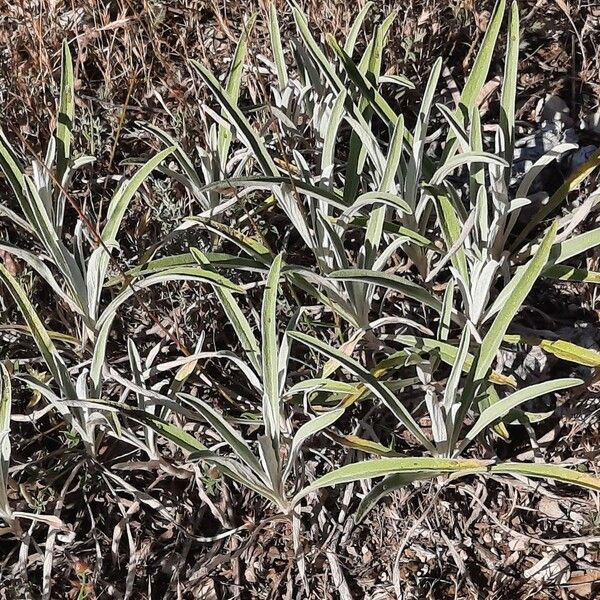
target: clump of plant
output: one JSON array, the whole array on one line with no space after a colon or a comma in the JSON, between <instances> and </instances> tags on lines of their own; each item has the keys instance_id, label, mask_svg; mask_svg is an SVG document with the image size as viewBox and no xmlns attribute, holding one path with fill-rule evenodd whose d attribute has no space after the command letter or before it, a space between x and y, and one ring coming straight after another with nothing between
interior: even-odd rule
<instances>
[{"instance_id":1,"label":"clump of plant","mask_svg":"<svg viewBox=\"0 0 600 600\"><path fill-rule=\"evenodd\" d=\"M329 54L312 36L303 14L293 7L299 41L292 41L289 56L283 51L275 9L271 6L269 18L275 81L268 90L272 105L263 112L264 124L253 123L238 103L240 87L231 85L233 70L225 88L201 63L192 64L221 107L219 129L227 128L240 144L232 144L234 170L224 169L220 181L194 179L195 194L222 193L221 202L212 201L219 220L207 214L189 218L182 227L198 226L207 229L228 248L238 248L242 254L221 254L210 262L214 268L243 269L272 274L282 260L281 279L332 319L316 328L301 318L285 337L328 359L311 367L315 377L291 387L294 392L302 390L322 424L358 401L381 402L422 446L425 453L402 459L354 439L353 446L382 457L338 468L299 492L292 502L320 486L385 475L391 477L375 488L368 504L395 485L445 473L507 473L560 480L598 489L598 482L590 476L555 465L488 461L462 458L468 446L481 436L508 435L504 423L529 419L521 407L533 398L585 384L576 378L553 379L518 389L513 375L493 370L502 344L533 341L531 337L507 335L521 307L539 278L592 282L597 274L571 267L567 262L599 244L600 228L574 235L574 224L581 222L582 210L568 203L569 194L599 163L598 153L553 194L547 204L524 226L519 219L520 211L532 201L528 196L534 177L557 156L554 152L539 159L517 186L513 182L519 27L517 4L510 8L499 122L491 143L485 141L476 102L487 77L505 12L505 1L497 4L456 108L434 103L442 62L434 64L413 129L382 94L383 85L410 86L406 78L381 74L383 48L394 14L377 26L362 55L354 59L357 36L370 4L361 12L343 45L328 37ZM534 343L562 358L597 368L599 355L564 341L553 343L533 334ZM268 232L255 225L283 212L292 231L283 239L295 249L271 248ZM263 404L261 413L266 431L274 432L273 414L285 421L292 408L283 393L285 370L279 367L277 410ZM419 422L424 413L403 402L403 390L421 389L431 431L427 434ZM242 348L248 349L250 328L228 309ZM428 137L433 121L445 137L440 153L429 152ZM381 301L381 290L404 298L399 312L392 313ZM397 276L389 267L398 255L410 264L409 276ZM293 264L297 246L313 256L311 266ZM284 444L271 442L271 464L279 464ZM192 161L179 155L179 178L184 178ZM367 368L351 356L359 348L371 365ZM190 265L194 253L171 259ZM343 369L354 378L352 383L336 377ZM204 152L223 157L218 143ZM148 268L160 269L161 258Z\"/></svg>"}]
</instances>

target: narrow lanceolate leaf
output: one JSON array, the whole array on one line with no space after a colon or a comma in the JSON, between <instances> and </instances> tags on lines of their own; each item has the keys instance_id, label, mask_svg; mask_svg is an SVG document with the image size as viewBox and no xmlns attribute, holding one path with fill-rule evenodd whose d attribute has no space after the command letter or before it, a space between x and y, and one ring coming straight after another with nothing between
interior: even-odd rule
<instances>
[{"instance_id":1,"label":"narrow lanceolate leaf","mask_svg":"<svg viewBox=\"0 0 600 600\"><path fill-rule=\"evenodd\" d=\"M127 344L130 367L132 372L131 378L133 382L138 388L143 389L144 383L143 370L140 355L133 339L128 337ZM144 428L143 434L146 447L150 453L155 450L154 439L154 431L150 428ZM154 415L154 407L146 406L146 400L144 394L136 390L135 395L137 402L137 406L140 411L147 411Z\"/></svg>"},{"instance_id":2,"label":"narrow lanceolate leaf","mask_svg":"<svg viewBox=\"0 0 600 600\"><path fill-rule=\"evenodd\" d=\"M497 38L505 12L505 0L500 0L495 7L492 17L489 23L480 49L461 96L461 103L468 108L472 107L477 99L484 84L485 84L496 43Z\"/></svg>"},{"instance_id":3,"label":"narrow lanceolate leaf","mask_svg":"<svg viewBox=\"0 0 600 600\"><path fill-rule=\"evenodd\" d=\"M31 252L5 242L0 242L0 250L6 251L12 255L24 261L40 275L52 289L54 293L68 304L73 311L80 314L84 314L76 302L61 288L52 271L39 257L39 252Z\"/></svg>"},{"instance_id":4,"label":"narrow lanceolate leaf","mask_svg":"<svg viewBox=\"0 0 600 600\"><path fill-rule=\"evenodd\" d=\"M295 496L292 501L292 505L296 504L305 496L318 489L361 480L370 479L386 475L419 473L425 476L434 477L440 474L450 474L454 476L462 476L472 474L506 474L536 478L551 479L596 491L600 490L600 479L578 471L557 465L526 463L502 463L494 465L489 462L472 459L451 459L422 457L424 458L387 458L371 460L343 466L318 479Z\"/></svg>"},{"instance_id":5,"label":"narrow lanceolate leaf","mask_svg":"<svg viewBox=\"0 0 600 600\"><path fill-rule=\"evenodd\" d=\"M462 373L465 369L465 363L469 354L470 331L468 327L463 329L455 360L449 377L444 390L444 398L443 403L446 415L451 415L452 406L455 402ZM454 425L451 417L448 420L448 425L451 429Z\"/></svg>"},{"instance_id":6,"label":"narrow lanceolate leaf","mask_svg":"<svg viewBox=\"0 0 600 600\"><path fill-rule=\"evenodd\" d=\"M65 282L69 287L73 298L83 310L86 305L87 295L87 288L81 270L74 257L67 249L65 245L58 236L47 207L44 202L34 181L25 175L24 180L28 192L23 194L21 207L28 220L34 227L37 237L51 256L57 267L64 276Z\"/></svg>"},{"instance_id":7,"label":"narrow lanceolate leaf","mask_svg":"<svg viewBox=\"0 0 600 600\"><path fill-rule=\"evenodd\" d=\"M7 496L8 476L8 471L10 463L11 448L10 437L10 420L12 399L10 377L7 369L4 365L0 363L0 514L9 512L9 505Z\"/></svg>"},{"instance_id":8,"label":"narrow lanceolate leaf","mask_svg":"<svg viewBox=\"0 0 600 600\"><path fill-rule=\"evenodd\" d=\"M438 339L444 342L448 340L451 324L451 317L454 301L455 282L452 278L449 282L444 295L440 317L438 325L437 336Z\"/></svg>"},{"instance_id":9,"label":"narrow lanceolate leaf","mask_svg":"<svg viewBox=\"0 0 600 600\"><path fill-rule=\"evenodd\" d=\"M383 223L383 230L384 232L393 236L401 236L403 237L412 244L426 248L437 254L441 254L440 248L436 246L428 239L415 231L387 220ZM368 226L368 219L360 216L353 219L350 225L353 227L363 227Z\"/></svg>"},{"instance_id":10,"label":"narrow lanceolate leaf","mask_svg":"<svg viewBox=\"0 0 600 600\"><path fill-rule=\"evenodd\" d=\"M344 414L345 409L339 408L327 412L312 419L300 427L294 436L290 451L290 458L293 458L305 440L333 424Z\"/></svg>"},{"instance_id":11,"label":"narrow lanceolate leaf","mask_svg":"<svg viewBox=\"0 0 600 600\"><path fill-rule=\"evenodd\" d=\"M241 83L248 45L248 40L256 19L256 15L252 15L248 21L243 27L242 33L234 54L232 60L227 80L226 91L230 101L234 105L238 104ZM227 126L220 126L218 134L218 145L219 155L222 165L226 162L232 138L231 132Z\"/></svg>"},{"instance_id":12,"label":"narrow lanceolate leaf","mask_svg":"<svg viewBox=\"0 0 600 600\"><path fill-rule=\"evenodd\" d=\"M536 253L523 272L517 275L518 279L513 292L500 310L483 341L478 354L474 373L476 382L482 379L490 368L510 323L525 300L541 273L547 262L556 234L558 222L554 222L549 230Z\"/></svg>"},{"instance_id":13,"label":"narrow lanceolate leaf","mask_svg":"<svg viewBox=\"0 0 600 600\"><path fill-rule=\"evenodd\" d=\"M395 181L402 156L402 152L404 148L404 130L405 128L403 115L400 115L394 125L394 129L388 150L384 172L379 186L379 190L385 192L395 188Z\"/></svg>"},{"instance_id":14,"label":"narrow lanceolate leaf","mask_svg":"<svg viewBox=\"0 0 600 600\"><path fill-rule=\"evenodd\" d=\"M526 463L502 463L500 464L491 466L489 470L491 473L502 474L518 475L535 478L550 479L600 492L600 479L589 474L565 467L557 465Z\"/></svg>"},{"instance_id":15,"label":"narrow lanceolate leaf","mask_svg":"<svg viewBox=\"0 0 600 600\"><path fill-rule=\"evenodd\" d=\"M148 427L189 454L189 460L201 460L216 466L223 474L262 495L275 504L280 506L280 499L259 481L246 466L227 457L217 455L186 431L151 414L127 407L119 403L116 407L118 411L124 413L128 418ZM115 403L102 402L101 405L110 405Z\"/></svg>"},{"instance_id":16,"label":"narrow lanceolate leaf","mask_svg":"<svg viewBox=\"0 0 600 600\"><path fill-rule=\"evenodd\" d=\"M374 204L381 204L408 214L412 213L411 209L405 201L397 195L380 191L374 191L365 193L359 196L349 208L344 212L343 217L354 214L357 211L366 206L370 206Z\"/></svg>"},{"instance_id":17,"label":"narrow lanceolate leaf","mask_svg":"<svg viewBox=\"0 0 600 600\"><path fill-rule=\"evenodd\" d=\"M316 42L310 31L306 18L298 8L294 6L293 14L296 27L311 57L320 69L322 74L328 79L334 91L339 92L343 90L344 86L341 80L337 74L333 65L327 58Z\"/></svg>"},{"instance_id":18,"label":"narrow lanceolate leaf","mask_svg":"<svg viewBox=\"0 0 600 600\"><path fill-rule=\"evenodd\" d=\"M301 498L318 489L356 481L364 480L399 473L416 473L429 474L432 478L441 473L470 473L485 472L488 463L483 461L467 459L463 460L456 459L422 457L424 458L386 458L369 460L344 466L334 470L326 475L321 477L294 497L292 504L297 503Z\"/></svg>"},{"instance_id":19,"label":"narrow lanceolate leaf","mask_svg":"<svg viewBox=\"0 0 600 600\"><path fill-rule=\"evenodd\" d=\"M90 375L95 387L94 391L98 394L108 338L112 324L120 307L134 295L135 291L163 283L174 281L192 281L208 283L214 286L223 286L232 291L243 292L243 288L234 284L224 277L211 271L197 267L174 267L149 276L135 283L135 288L129 286L114 298L102 313L97 322L97 328L98 332L90 369Z\"/></svg>"},{"instance_id":20,"label":"narrow lanceolate leaf","mask_svg":"<svg viewBox=\"0 0 600 600\"><path fill-rule=\"evenodd\" d=\"M348 95L348 111L352 113L354 118L346 117L353 129L351 136L345 170L344 198L347 203L353 202L360 190L361 184L361 175L364 169L367 156L372 160L378 173L382 172L383 157L381 155L379 145L373 137L371 123L373 113L376 108L376 102L369 106L372 99L369 91L372 87L372 83L377 81L380 71L382 43L381 27L376 25L370 41L357 68L347 56L342 61L350 78L356 77L353 81L364 96L354 101L352 96ZM339 46L329 35L328 39L336 52L342 56L343 52ZM380 115L384 121L390 119L384 115ZM361 291L357 290L357 294L353 294L356 298ZM391 121L395 123L396 119L394 116Z\"/></svg>"},{"instance_id":21,"label":"narrow lanceolate leaf","mask_svg":"<svg viewBox=\"0 0 600 600\"><path fill-rule=\"evenodd\" d=\"M350 78L356 85L365 98L384 121L390 123L396 123L398 116L373 84L360 71L348 55L340 46L333 36L329 35L327 38L328 42L332 48L339 57Z\"/></svg>"},{"instance_id":22,"label":"narrow lanceolate leaf","mask_svg":"<svg viewBox=\"0 0 600 600\"><path fill-rule=\"evenodd\" d=\"M242 437L227 421L224 416L220 414L210 406L198 398L184 393L178 395L189 402L207 422L230 447L234 452L237 458L243 462L265 483L265 473L256 457L247 443Z\"/></svg>"},{"instance_id":23,"label":"narrow lanceolate leaf","mask_svg":"<svg viewBox=\"0 0 600 600\"><path fill-rule=\"evenodd\" d=\"M166 146L170 148L174 148L173 155L173 159L178 162L186 177L183 178L183 183L193 190L201 187L204 183L195 167L194 163L175 138L155 125L147 123L140 123L139 126L144 130L156 137Z\"/></svg>"},{"instance_id":24,"label":"narrow lanceolate leaf","mask_svg":"<svg viewBox=\"0 0 600 600\"><path fill-rule=\"evenodd\" d=\"M346 91L342 90L337 96L332 106L328 125L324 139L321 155L321 172L328 170L332 173L335 163L335 153L336 141L340 124L344 115L344 106L346 99ZM330 179L328 187L332 187L333 183Z\"/></svg>"},{"instance_id":25,"label":"narrow lanceolate leaf","mask_svg":"<svg viewBox=\"0 0 600 600\"><path fill-rule=\"evenodd\" d=\"M468 139L470 134L473 138L473 123L470 124L470 133L465 129L462 124L457 121L455 114L450 108L443 104L437 103L436 108L442 115L447 122L451 130L456 137L462 151L466 151L470 150L477 151L483 151L483 146L476 144L474 144L472 139Z\"/></svg>"},{"instance_id":26,"label":"narrow lanceolate leaf","mask_svg":"<svg viewBox=\"0 0 600 600\"><path fill-rule=\"evenodd\" d=\"M561 263L600 245L600 227L572 237L562 242L556 244L552 247L547 265L542 272L542 276L554 277L553 273L557 273L567 279L572 276L577 280L577 275L585 275L580 271L576 270L574 274L570 272L571 267L558 265L557 263ZM508 284L500 293L494 301L491 308L486 312L486 320L490 318L499 311L501 307L505 305L507 299L513 295L514 289L520 275L525 271L526 265L519 265L515 271L513 278ZM595 282L592 274L589 282Z\"/></svg>"},{"instance_id":27,"label":"narrow lanceolate leaf","mask_svg":"<svg viewBox=\"0 0 600 600\"><path fill-rule=\"evenodd\" d=\"M489 23L488 24L485 35L473 66L468 77L461 95L460 104L469 110L474 106L487 79L491 62L495 48L497 39L501 26L505 11L505 0L499 0L497 3ZM457 113L457 118L463 123L463 115L460 109Z\"/></svg>"},{"instance_id":28,"label":"narrow lanceolate leaf","mask_svg":"<svg viewBox=\"0 0 600 600\"><path fill-rule=\"evenodd\" d=\"M450 199L445 193L436 194L436 201L435 205L438 210L438 221L445 239L447 250L453 248L459 241L464 230L465 226L461 222L456 210ZM452 256L451 260L453 265L461 275L466 283L470 281L470 279L464 250L461 246Z\"/></svg>"},{"instance_id":29,"label":"narrow lanceolate leaf","mask_svg":"<svg viewBox=\"0 0 600 600\"><path fill-rule=\"evenodd\" d=\"M536 160L523 177L515 194L514 198L524 198L529 196L531 187L533 183L544 169L553 161L557 161L568 152L578 148L578 144L567 143L559 144L553 148Z\"/></svg>"},{"instance_id":30,"label":"narrow lanceolate leaf","mask_svg":"<svg viewBox=\"0 0 600 600\"><path fill-rule=\"evenodd\" d=\"M390 244L384 252L378 252L380 247L388 211L385 204L370 212L365 233L365 243L359 254L357 267L378 270L382 270L375 266L377 261L381 261L382 266L386 264L389 259L387 252L395 252L394 244ZM379 192L384 193L396 189L395 180L400 163L403 146L404 134L404 121L401 115L394 125L394 129L390 143L384 171L378 186ZM369 309L374 291L373 285L366 289L364 284L348 286L353 298L353 304L357 307L362 307L363 313ZM412 211L405 201L401 200L402 206L394 206L401 198L391 195L392 207L407 213ZM359 206L370 197L377 197L378 192L372 192L373 196L364 194L356 200L353 206ZM337 268L348 268L340 263Z\"/></svg>"},{"instance_id":31,"label":"narrow lanceolate leaf","mask_svg":"<svg viewBox=\"0 0 600 600\"><path fill-rule=\"evenodd\" d=\"M564 265L552 265L544 270L542 276L546 278L555 279L565 281L593 283L600 284L600 272L590 271L586 269L580 269Z\"/></svg>"},{"instance_id":32,"label":"narrow lanceolate leaf","mask_svg":"<svg viewBox=\"0 0 600 600\"><path fill-rule=\"evenodd\" d=\"M246 317L240 308L232 293L228 290L219 286L215 286L214 290L221 303L222 307L232 326L241 344L244 351L253 367L258 374L262 373L262 368L260 360L260 351L258 342ZM207 257L196 248L192 248L191 253L199 264L206 267L210 263Z\"/></svg>"},{"instance_id":33,"label":"narrow lanceolate leaf","mask_svg":"<svg viewBox=\"0 0 600 600\"><path fill-rule=\"evenodd\" d=\"M368 270L369 269L350 269L332 272L329 277L343 281L357 281L370 284L377 285L396 291L425 305L440 313L442 308L442 304L440 300L432 295L422 287L406 279L393 274Z\"/></svg>"},{"instance_id":34,"label":"narrow lanceolate leaf","mask_svg":"<svg viewBox=\"0 0 600 600\"><path fill-rule=\"evenodd\" d=\"M191 253L187 253L160 258L146 262L142 261L141 264L125 272L125 276L131 279L156 273L168 268L178 266L193 266L196 262ZM250 258L242 257L221 253L207 253L206 256L209 264L214 267L235 268L235 269L264 272L268 271L264 265L257 263ZM105 285L107 287L113 287L123 282L123 276L117 276L108 280Z\"/></svg>"},{"instance_id":35,"label":"narrow lanceolate leaf","mask_svg":"<svg viewBox=\"0 0 600 600\"><path fill-rule=\"evenodd\" d=\"M541 383L526 387L511 394L501 399L484 410L479 417L466 436L466 443L463 443L461 450L480 433L496 421L506 416L509 412L523 403L543 395L580 385L584 382L580 379L570 378L562 378Z\"/></svg>"},{"instance_id":36,"label":"narrow lanceolate leaf","mask_svg":"<svg viewBox=\"0 0 600 600\"><path fill-rule=\"evenodd\" d=\"M399 456L394 450L374 441L363 438L353 435L338 435L332 432L329 435L335 442L347 448L358 450L367 454L372 454L381 457L386 457Z\"/></svg>"},{"instance_id":37,"label":"narrow lanceolate leaf","mask_svg":"<svg viewBox=\"0 0 600 600\"><path fill-rule=\"evenodd\" d=\"M280 91L286 87L288 82L288 76L286 63L281 40L280 29L277 14L277 9L274 2L271 2L269 6L269 30L273 59L276 67L278 82L278 86Z\"/></svg>"},{"instance_id":38,"label":"narrow lanceolate leaf","mask_svg":"<svg viewBox=\"0 0 600 600\"><path fill-rule=\"evenodd\" d=\"M315 378L302 381L289 388L286 394L288 396L293 396L301 393L304 394L309 394L315 392L329 392L333 394L349 394L354 393L358 390L358 385L337 381L322 377L323 378Z\"/></svg>"},{"instance_id":39,"label":"narrow lanceolate leaf","mask_svg":"<svg viewBox=\"0 0 600 600\"><path fill-rule=\"evenodd\" d=\"M475 61L466 82L461 95L459 106L456 111L456 119L462 125L465 121L465 116L469 114L476 103L480 93L487 80L490 66L505 11L505 0L498 0L491 18L488 24L485 35ZM456 153L457 145L452 131L449 135L442 159L442 164Z\"/></svg>"},{"instance_id":40,"label":"narrow lanceolate leaf","mask_svg":"<svg viewBox=\"0 0 600 600\"><path fill-rule=\"evenodd\" d=\"M162 283L178 281L193 281L206 283L216 286L223 286L232 291L241 293L245 291L242 287L235 284L223 276L208 270L193 266L189 267L181 266L183 267L173 267L151 275L135 282L135 291L143 289ZM113 299L104 311L98 321L98 326L99 330L105 323L112 321L116 312L122 304L128 300L135 292L129 286Z\"/></svg>"},{"instance_id":41,"label":"narrow lanceolate leaf","mask_svg":"<svg viewBox=\"0 0 600 600\"><path fill-rule=\"evenodd\" d=\"M423 97L417 118L413 139L412 151L408 165L405 183L406 199L410 207L414 210L417 206L417 197L418 185L423 169L423 160L425 148L425 139L429 122L431 109L433 98L441 71L442 61L439 57L433 66ZM411 220L407 224L414 226L415 222Z\"/></svg>"},{"instance_id":42,"label":"narrow lanceolate leaf","mask_svg":"<svg viewBox=\"0 0 600 600\"><path fill-rule=\"evenodd\" d=\"M355 522L360 523L364 518L380 500L394 491L422 479L428 479L433 478L441 474L440 472L416 472L414 473L398 473L390 475L376 485L364 496L359 505L355 514Z\"/></svg>"},{"instance_id":43,"label":"narrow lanceolate leaf","mask_svg":"<svg viewBox=\"0 0 600 600\"><path fill-rule=\"evenodd\" d=\"M252 153L254 157L259 163L265 174L270 175L277 175L278 170L265 145L236 104L232 103L226 91L221 86L212 73L205 67L196 61L192 60L191 63L205 83L209 88L221 106L233 126L236 130L240 138Z\"/></svg>"},{"instance_id":44,"label":"narrow lanceolate leaf","mask_svg":"<svg viewBox=\"0 0 600 600\"><path fill-rule=\"evenodd\" d=\"M260 241L241 232L235 228L226 225L210 219L195 217L190 217L186 219L186 224L191 226L198 225L203 227L238 246L240 249L253 258L260 264L265 264L270 265L273 258L273 253Z\"/></svg>"},{"instance_id":45,"label":"narrow lanceolate leaf","mask_svg":"<svg viewBox=\"0 0 600 600\"><path fill-rule=\"evenodd\" d=\"M368 13L373 6L373 2L369 0L364 6L356 17L349 32L344 45L345 52L350 56L353 54L355 45L363 23Z\"/></svg>"},{"instance_id":46,"label":"narrow lanceolate leaf","mask_svg":"<svg viewBox=\"0 0 600 600\"><path fill-rule=\"evenodd\" d=\"M170 147L160 152L148 161L136 172L132 178L122 183L115 193L109 205L106 222L101 234L103 242L107 248L100 247L95 250L90 259L87 273L88 309L90 314L95 318L99 304L104 282L110 259L106 249L111 250L111 246L115 243L125 213L134 195L153 170L168 156L175 151L175 147Z\"/></svg>"},{"instance_id":47,"label":"narrow lanceolate leaf","mask_svg":"<svg viewBox=\"0 0 600 600\"><path fill-rule=\"evenodd\" d=\"M342 408L329 411L318 416L312 419L300 427L294 436L290 450L285 472L284 479L290 473L294 465L295 460L299 450L304 442L310 437L325 429L337 421L344 413L345 409Z\"/></svg>"},{"instance_id":48,"label":"narrow lanceolate leaf","mask_svg":"<svg viewBox=\"0 0 600 600\"><path fill-rule=\"evenodd\" d=\"M152 171L168 156L174 152L175 147L170 147L160 152L145 163L135 174L132 178L128 180L119 187L112 199L108 210L106 223L102 231L102 238L105 244L114 242L122 221L124 215L131 200L136 192Z\"/></svg>"},{"instance_id":49,"label":"narrow lanceolate leaf","mask_svg":"<svg viewBox=\"0 0 600 600\"><path fill-rule=\"evenodd\" d=\"M489 215L490 209L488 197L488 190L486 184L486 176L484 165L474 163L470 168L470 177L469 188L471 199L471 206L475 208L478 225L476 229L476 233L479 243L488 246L489 242ZM471 112L471 126L469 142L471 148L475 151L479 152L483 151L483 135L480 116L479 109L473 108Z\"/></svg>"},{"instance_id":50,"label":"narrow lanceolate leaf","mask_svg":"<svg viewBox=\"0 0 600 600\"><path fill-rule=\"evenodd\" d=\"M503 131L505 144L504 157L509 165L512 165L514 145L515 103L517 87L517 77L519 46L519 15L517 2L513 1L510 12L507 49L506 53L504 77L502 85L500 125ZM510 168L507 172L507 184L510 178Z\"/></svg>"},{"instance_id":51,"label":"narrow lanceolate leaf","mask_svg":"<svg viewBox=\"0 0 600 600\"><path fill-rule=\"evenodd\" d=\"M276 506L284 509L285 502L278 493L263 484L242 464L232 459L218 455L210 451L207 450L190 455L190 459L204 461L215 466L224 476L228 477L264 497Z\"/></svg>"},{"instance_id":52,"label":"narrow lanceolate leaf","mask_svg":"<svg viewBox=\"0 0 600 600\"><path fill-rule=\"evenodd\" d=\"M288 332L290 337L312 348L330 359L337 361L346 369L353 374L381 400L406 428L430 451L435 451L433 446L409 412L392 392L371 373L356 361L341 351L334 348L315 338L300 332Z\"/></svg>"},{"instance_id":53,"label":"narrow lanceolate leaf","mask_svg":"<svg viewBox=\"0 0 600 600\"><path fill-rule=\"evenodd\" d=\"M237 103L239 96L243 71L244 62L247 54L248 40L254 26L256 19L256 13L249 18L249 20L242 26L243 31L235 51L231 64L229 73L227 79L227 83L226 90L232 102Z\"/></svg>"},{"instance_id":54,"label":"narrow lanceolate leaf","mask_svg":"<svg viewBox=\"0 0 600 600\"><path fill-rule=\"evenodd\" d=\"M22 207L25 202L26 186L24 173L24 169L17 156L1 128L0 129L0 167L7 179Z\"/></svg>"},{"instance_id":55,"label":"narrow lanceolate leaf","mask_svg":"<svg viewBox=\"0 0 600 600\"><path fill-rule=\"evenodd\" d=\"M503 338L507 343L516 344L521 343L540 347L545 351L563 360L590 367L600 367L600 352L586 348L564 340L550 340L528 335L508 335Z\"/></svg>"},{"instance_id":56,"label":"narrow lanceolate leaf","mask_svg":"<svg viewBox=\"0 0 600 600\"><path fill-rule=\"evenodd\" d=\"M137 410L132 410L121 406L120 410L125 413L127 417L149 427L155 432L170 441L183 450L190 453L197 453L207 451L206 446L200 442L188 432L149 413Z\"/></svg>"},{"instance_id":57,"label":"narrow lanceolate leaf","mask_svg":"<svg viewBox=\"0 0 600 600\"><path fill-rule=\"evenodd\" d=\"M408 355L405 351L400 351L379 362L370 372L375 378L380 379L390 370L396 367L405 365ZM340 401L340 405L346 408L356 403L361 401L369 395L369 389L362 383L358 383L355 388ZM415 377L404 379L395 379L386 385L391 389L398 392L405 388L415 385L419 380Z\"/></svg>"},{"instance_id":58,"label":"narrow lanceolate leaf","mask_svg":"<svg viewBox=\"0 0 600 600\"><path fill-rule=\"evenodd\" d=\"M71 156L71 132L73 124L74 114L74 82L72 58L67 42L64 40L62 48L62 63L60 93L60 100L56 133L57 145L57 178L61 183Z\"/></svg>"},{"instance_id":59,"label":"narrow lanceolate leaf","mask_svg":"<svg viewBox=\"0 0 600 600\"><path fill-rule=\"evenodd\" d=\"M453 171L461 166L476 163L480 163L493 164L506 167L507 165L505 160L493 154L485 152L464 152L457 156L448 159L437 169L431 178L430 183L434 186L438 185Z\"/></svg>"},{"instance_id":60,"label":"narrow lanceolate leaf","mask_svg":"<svg viewBox=\"0 0 600 600\"><path fill-rule=\"evenodd\" d=\"M371 398L373 394L364 384L357 384L354 391L339 400L338 406L346 408L354 404L362 401ZM386 381L385 384L391 392L399 393L404 389L419 384L419 380L418 377L410 377L412 378L400 379L395 379L392 381ZM378 378L377 369L373 369L372 372Z\"/></svg>"},{"instance_id":61,"label":"narrow lanceolate leaf","mask_svg":"<svg viewBox=\"0 0 600 600\"><path fill-rule=\"evenodd\" d=\"M280 406L280 393L278 359L278 342L276 317L278 285L282 263L282 258L280 254L274 260L268 275L263 300L261 316L262 336L262 369L264 386L263 409L263 416L265 421L266 433L274 448L278 448L281 423Z\"/></svg>"},{"instance_id":62,"label":"narrow lanceolate leaf","mask_svg":"<svg viewBox=\"0 0 600 600\"><path fill-rule=\"evenodd\" d=\"M343 210L349 206L344 203L343 197L339 194L332 190L317 186L305 180L293 177L291 175L283 176L275 176L265 175L263 176L235 177L224 180L213 181L203 186L198 191L198 192L231 190L238 187L246 192L257 190L263 190L275 193L295 188L297 192Z\"/></svg>"},{"instance_id":63,"label":"narrow lanceolate leaf","mask_svg":"<svg viewBox=\"0 0 600 600\"><path fill-rule=\"evenodd\" d=\"M19 308L29 327L33 337L52 375L56 381L65 397L75 399L77 395L66 366L59 355L48 333L23 289L15 279L1 263L0 266L0 282L5 284Z\"/></svg>"},{"instance_id":64,"label":"narrow lanceolate leaf","mask_svg":"<svg viewBox=\"0 0 600 600\"><path fill-rule=\"evenodd\" d=\"M551 258L553 263L561 263L600 245L600 227L574 236L558 244L552 249Z\"/></svg>"}]
</instances>

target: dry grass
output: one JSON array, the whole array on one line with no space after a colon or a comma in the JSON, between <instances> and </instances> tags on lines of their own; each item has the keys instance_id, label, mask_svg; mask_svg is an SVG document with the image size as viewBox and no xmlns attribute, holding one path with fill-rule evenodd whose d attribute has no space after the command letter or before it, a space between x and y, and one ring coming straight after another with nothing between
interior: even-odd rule
<instances>
[{"instance_id":1,"label":"dry grass","mask_svg":"<svg viewBox=\"0 0 600 600\"><path fill-rule=\"evenodd\" d=\"M0 91L5 125L37 147L44 142L52 131L60 60L60 44L67 38L76 56L77 101L97 133L101 131L107 147L96 148L97 154L111 156L113 147L118 145L121 120L127 126L137 119L158 120L185 127L192 141L197 125L199 92L191 76L187 61L194 57L218 72L227 70L227 60L243 28L244 19L254 12L264 12L263 1L251 0L243 3L201 0L179 0L172 2L129 0L92 0L56 2L48 0L22 0L6 5L0 16ZM594 36L598 29L598 9L588 2L527 1L522 3L525 46L523 54L521 83L528 92L524 97L572 88L573 101L589 109L597 100L600 55ZM399 17L392 29L387 60L389 70L419 78L428 73L431 63L439 56L446 57L455 77L461 80L473 60L473 50L486 27L492 2L417 0L398 2L384 1L378 10L380 16L396 8ZM315 28L343 37L363 1L349 10L346 1L317 2L305 0L301 3ZM254 53L264 52L264 27L257 27L252 39ZM284 32L290 28L284 17L290 10L280 1ZM570 6L569 17L562 8Z\"/></svg>"}]
</instances>

